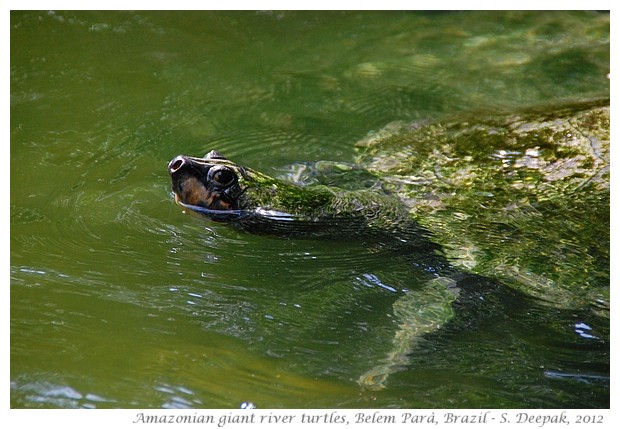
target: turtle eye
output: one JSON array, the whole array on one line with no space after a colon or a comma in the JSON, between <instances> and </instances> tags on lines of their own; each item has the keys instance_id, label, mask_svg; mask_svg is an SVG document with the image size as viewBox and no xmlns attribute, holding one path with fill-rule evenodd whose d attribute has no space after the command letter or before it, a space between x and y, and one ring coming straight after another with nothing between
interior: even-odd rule
<instances>
[{"instance_id":1,"label":"turtle eye","mask_svg":"<svg viewBox=\"0 0 620 429\"><path fill-rule=\"evenodd\" d=\"M236 176L232 170L227 167L214 167L209 170L210 179L214 181L218 185L223 186L227 186L233 183L236 178Z\"/></svg>"}]
</instances>

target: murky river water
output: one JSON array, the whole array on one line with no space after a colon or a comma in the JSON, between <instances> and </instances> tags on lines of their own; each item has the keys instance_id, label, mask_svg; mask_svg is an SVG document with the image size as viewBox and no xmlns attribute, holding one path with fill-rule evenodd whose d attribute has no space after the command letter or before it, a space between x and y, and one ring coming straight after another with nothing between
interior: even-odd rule
<instances>
[{"instance_id":1,"label":"murky river water","mask_svg":"<svg viewBox=\"0 0 620 429\"><path fill-rule=\"evenodd\" d=\"M386 390L362 391L355 380L388 351L396 325L391 307L401 290L415 289L417 280L405 257L358 243L281 239L248 235L183 213L172 201L166 164L175 154L201 155L212 149L269 174L284 174L291 163L316 160L353 161L355 141L392 121L434 118L479 109L510 110L536 103L609 95L609 15L589 12L415 13L302 13L13 12L11 22L11 406L60 408L235 407L248 400L260 407L555 408L609 407L609 321L588 312L557 308L505 293L486 305L462 310L449 325L423 339L403 370L391 376Z\"/></svg>"}]
</instances>

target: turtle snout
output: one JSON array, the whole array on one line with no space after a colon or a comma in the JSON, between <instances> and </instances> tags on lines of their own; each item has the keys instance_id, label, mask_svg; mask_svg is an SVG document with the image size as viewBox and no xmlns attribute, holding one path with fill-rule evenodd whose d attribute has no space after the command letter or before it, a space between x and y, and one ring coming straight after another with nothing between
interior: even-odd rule
<instances>
[{"instance_id":1,"label":"turtle snout","mask_svg":"<svg viewBox=\"0 0 620 429\"><path fill-rule=\"evenodd\" d=\"M168 169L170 174L173 174L181 170L188 162L188 161L185 156L180 155L171 160L168 165Z\"/></svg>"}]
</instances>

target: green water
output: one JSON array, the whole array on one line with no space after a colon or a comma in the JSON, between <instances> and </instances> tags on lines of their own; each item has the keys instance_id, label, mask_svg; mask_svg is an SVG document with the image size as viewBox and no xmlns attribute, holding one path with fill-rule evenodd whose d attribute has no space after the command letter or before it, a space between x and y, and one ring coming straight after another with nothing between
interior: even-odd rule
<instances>
[{"instance_id":1,"label":"green water","mask_svg":"<svg viewBox=\"0 0 620 429\"><path fill-rule=\"evenodd\" d=\"M418 343L407 367L391 376L386 390L362 391L355 380L387 352L396 326L392 305L401 292L419 287L419 279L406 258L360 243L290 240L248 235L185 214L172 201L166 163L180 153L199 156L214 148L237 161L270 174L284 174L291 163L318 160L353 161L355 141L392 121L436 118L479 109L509 111L533 104L609 95L609 14L587 12L350 13L264 12L258 13L56 12L12 12L11 17L11 406L19 408L237 407L246 400L260 407L555 408L609 408L609 322L586 311L554 308L505 291L480 304L461 309L451 323Z\"/></svg>"}]
</instances>

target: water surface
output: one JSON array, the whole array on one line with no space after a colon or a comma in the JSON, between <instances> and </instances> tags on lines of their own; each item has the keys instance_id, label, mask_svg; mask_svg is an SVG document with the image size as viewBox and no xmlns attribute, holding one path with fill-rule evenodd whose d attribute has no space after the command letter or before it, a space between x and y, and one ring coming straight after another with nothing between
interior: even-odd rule
<instances>
[{"instance_id":1,"label":"water surface","mask_svg":"<svg viewBox=\"0 0 620 429\"><path fill-rule=\"evenodd\" d=\"M388 351L396 325L391 304L405 291L421 287L421 280L405 257L365 242L331 242L250 236L186 214L172 202L166 164L177 153L199 156L214 148L237 161L270 174L286 174L288 164L304 161L353 161L355 141L392 121L430 119L476 110L511 111L536 103L609 96L609 14L585 12L408 13L400 12L235 12L15 12L11 13L11 406L19 408L86 408L235 407L248 400L260 407L609 408L609 322L588 312L554 308L506 291L494 296L486 305L463 308L449 325L422 340L404 371L391 375L387 389L375 392L361 390L355 380Z\"/></svg>"}]
</instances>

